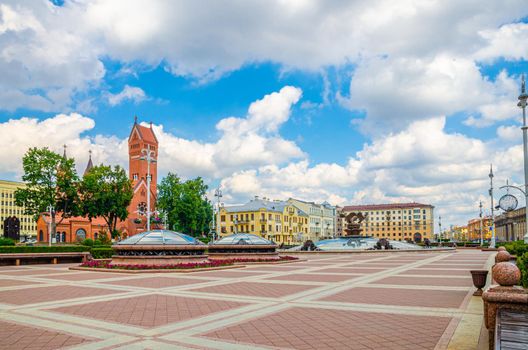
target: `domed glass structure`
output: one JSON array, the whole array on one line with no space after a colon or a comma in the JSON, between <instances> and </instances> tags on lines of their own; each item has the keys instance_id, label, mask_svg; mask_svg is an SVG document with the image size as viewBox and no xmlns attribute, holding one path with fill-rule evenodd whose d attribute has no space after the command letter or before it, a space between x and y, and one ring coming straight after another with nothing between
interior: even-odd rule
<instances>
[{"instance_id":1,"label":"domed glass structure","mask_svg":"<svg viewBox=\"0 0 528 350\"><path fill-rule=\"evenodd\" d=\"M237 234L233 234L222 238L210 244L214 245L275 245L275 243L266 239L253 234L243 233L239 233Z\"/></svg>"},{"instance_id":2,"label":"domed glass structure","mask_svg":"<svg viewBox=\"0 0 528 350\"><path fill-rule=\"evenodd\" d=\"M266 239L253 234L242 233L228 235L222 238L217 241L209 243L208 250L209 259L242 259L250 261L253 260L257 261L268 260L270 261L279 260L280 258L276 249L277 247L275 243Z\"/></svg>"},{"instance_id":3,"label":"domed glass structure","mask_svg":"<svg viewBox=\"0 0 528 350\"><path fill-rule=\"evenodd\" d=\"M193 262L202 262L207 261L207 256L205 253L207 246L200 241L188 235L177 232L165 230L153 230L140 233L132 236L117 243L112 246L115 252L112 258L112 264L143 264L152 265L175 264Z\"/></svg>"},{"instance_id":4,"label":"domed glass structure","mask_svg":"<svg viewBox=\"0 0 528 350\"><path fill-rule=\"evenodd\" d=\"M205 244L195 238L185 234L173 231L165 230L153 230L140 233L135 235L116 243L117 246L128 245L203 245Z\"/></svg>"}]
</instances>

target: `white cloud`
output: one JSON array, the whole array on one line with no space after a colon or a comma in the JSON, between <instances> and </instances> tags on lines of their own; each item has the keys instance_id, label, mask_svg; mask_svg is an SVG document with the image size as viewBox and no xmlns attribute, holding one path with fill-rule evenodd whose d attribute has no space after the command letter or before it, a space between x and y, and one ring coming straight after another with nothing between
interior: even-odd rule
<instances>
[{"instance_id":1,"label":"white cloud","mask_svg":"<svg viewBox=\"0 0 528 350\"><path fill-rule=\"evenodd\" d=\"M484 78L475 62L469 59L442 55L428 59L412 58L375 58L364 62L356 69L350 84L350 98L340 97L341 102L349 108L367 111L367 117L360 125L365 133L378 135L393 130L398 131L403 129L413 121L443 115L449 115L459 112L473 112L479 116L466 121L469 126L488 126L497 121L511 118L518 114L515 101L511 98L516 96L517 82L504 71L500 73L494 82Z\"/></svg>"},{"instance_id":2,"label":"white cloud","mask_svg":"<svg viewBox=\"0 0 528 350\"><path fill-rule=\"evenodd\" d=\"M509 60L515 60L528 59L528 49L525 44L526 37L528 36L528 23L510 23L502 26L497 30L484 30L479 33L486 41L486 45L479 49L475 54L476 59L489 62L499 58L503 57Z\"/></svg>"},{"instance_id":3,"label":"white cloud","mask_svg":"<svg viewBox=\"0 0 528 350\"><path fill-rule=\"evenodd\" d=\"M205 176L212 178L223 176L237 171L265 165L278 165L306 156L294 142L282 138L278 133L279 127L289 119L292 106L299 101L302 91L296 87L285 86L280 91L269 94L249 105L247 117L241 118L230 117L220 120L217 126L220 136L216 142L207 143L196 140L183 139L165 131L163 125L152 125L160 143L160 160L158 166L162 174L173 170L184 176ZM77 158L80 171L86 162L88 149L93 149L94 162L127 164L127 141L111 136L98 135L91 137L84 135L96 126L93 119L73 113L68 115L62 114L40 121L34 118L11 119L0 124L0 134L7 136L0 139L0 145L13 151L0 156L1 169L7 169L16 174L20 174L21 168L20 159L29 147L42 147L47 146L56 151L61 151L62 145L68 144L68 154Z\"/></svg>"},{"instance_id":4,"label":"white cloud","mask_svg":"<svg viewBox=\"0 0 528 350\"><path fill-rule=\"evenodd\" d=\"M483 7L480 1L426 1L406 0L396 3L386 0L363 2L266 1L251 1L224 3L212 1L206 5L190 2L132 0L126 2L90 1L67 1L60 8L47 1L23 2L5 0L0 9L0 74L3 78L0 84L0 102L7 102L6 109L23 107L49 111L62 110L76 103L75 94L100 85L105 73L102 58L109 58L130 67L137 63L154 67L161 64L173 74L194 77L199 80L215 79L248 63L276 61L285 69L320 70L330 66L358 65L359 69L376 57L385 57L408 64L428 65L435 57L445 57L444 70L462 66L448 64L450 59L492 59L504 52L505 58L517 59L525 57L526 50L521 41L527 25L512 22L522 16L523 0L490 0ZM55 99L48 93L56 89L66 89L69 98ZM433 93L438 82L438 91L445 92L446 83L442 80L429 82ZM23 95L15 100L10 98L16 93Z\"/></svg>"},{"instance_id":5,"label":"white cloud","mask_svg":"<svg viewBox=\"0 0 528 350\"><path fill-rule=\"evenodd\" d=\"M143 101L147 98L145 92L141 88L125 85L122 91L116 94L109 93L107 97L108 99L108 103L112 106L118 105L127 100L132 101L135 103L138 103Z\"/></svg>"},{"instance_id":6,"label":"white cloud","mask_svg":"<svg viewBox=\"0 0 528 350\"><path fill-rule=\"evenodd\" d=\"M486 142L459 134L445 132L445 116L411 123L407 129L379 138L368 144L344 165L324 163L312 164L307 160L293 162L281 167L276 165L262 166L255 170L237 172L223 179L221 183L227 201L239 203L254 195L276 198L298 197L302 199L321 201L327 200L335 204L364 203L380 203L404 201L416 201L435 205L437 214L445 218L445 223L461 223L477 214L479 200L490 201L487 196L489 164L494 163L496 184L503 184L508 177L518 183L522 173L522 147Z\"/></svg>"}]
</instances>

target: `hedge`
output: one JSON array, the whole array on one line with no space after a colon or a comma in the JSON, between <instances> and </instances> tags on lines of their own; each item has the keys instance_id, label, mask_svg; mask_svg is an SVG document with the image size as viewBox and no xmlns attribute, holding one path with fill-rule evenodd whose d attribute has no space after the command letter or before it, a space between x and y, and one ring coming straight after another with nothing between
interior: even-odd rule
<instances>
[{"instance_id":1,"label":"hedge","mask_svg":"<svg viewBox=\"0 0 528 350\"><path fill-rule=\"evenodd\" d=\"M503 245L507 250L510 254L515 255L519 257L528 252L528 245L523 242L525 241L520 240L516 241L503 244Z\"/></svg>"},{"instance_id":2,"label":"hedge","mask_svg":"<svg viewBox=\"0 0 528 350\"><path fill-rule=\"evenodd\" d=\"M91 251L91 255L92 255L94 259L107 259L111 258L114 252L112 248L105 247L103 248L92 248Z\"/></svg>"},{"instance_id":3,"label":"hedge","mask_svg":"<svg viewBox=\"0 0 528 350\"><path fill-rule=\"evenodd\" d=\"M91 249L91 247L76 245L70 246L0 246L0 253L42 253L65 252L89 252Z\"/></svg>"},{"instance_id":4,"label":"hedge","mask_svg":"<svg viewBox=\"0 0 528 350\"><path fill-rule=\"evenodd\" d=\"M12 239L8 238L4 238L0 237L0 246L15 246L15 241Z\"/></svg>"},{"instance_id":5,"label":"hedge","mask_svg":"<svg viewBox=\"0 0 528 350\"><path fill-rule=\"evenodd\" d=\"M527 252L522 255L517 257L517 265L519 268L521 272L521 285L526 288L528 288L528 252Z\"/></svg>"},{"instance_id":6,"label":"hedge","mask_svg":"<svg viewBox=\"0 0 528 350\"><path fill-rule=\"evenodd\" d=\"M519 267L521 274L521 285L526 288L528 288L528 244L526 244L521 240L517 241L499 244L496 246L504 246L510 254L517 256L517 266Z\"/></svg>"}]
</instances>

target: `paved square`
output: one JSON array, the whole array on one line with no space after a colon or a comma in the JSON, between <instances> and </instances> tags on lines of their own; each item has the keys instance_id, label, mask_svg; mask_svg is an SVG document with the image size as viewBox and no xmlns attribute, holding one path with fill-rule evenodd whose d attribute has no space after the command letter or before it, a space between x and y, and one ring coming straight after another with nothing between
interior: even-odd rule
<instances>
[{"instance_id":1,"label":"paved square","mask_svg":"<svg viewBox=\"0 0 528 350\"><path fill-rule=\"evenodd\" d=\"M219 338L225 340L295 349L406 349L410 347L414 349L433 349L450 321L448 317L430 317L358 312L305 308L297 307L245 322L244 324L236 325L204 334L205 337Z\"/></svg>"},{"instance_id":2,"label":"paved square","mask_svg":"<svg viewBox=\"0 0 528 350\"><path fill-rule=\"evenodd\" d=\"M356 287L324 298L319 300L328 301L350 303L375 304L384 305L411 306L427 307L458 308L460 306L467 295L467 291L445 291L430 290L426 291L413 289L392 289Z\"/></svg>"},{"instance_id":3,"label":"paved square","mask_svg":"<svg viewBox=\"0 0 528 350\"><path fill-rule=\"evenodd\" d=\"M297 274L289 274L280 276L270 277L269 280L276 280L299 281L324 282L339 282L352 279L358 276L347 274L342 274L336 275L326 274L306 273L304 274L300 273Z\"/></svg>"},{"instance_id":4,"label":"paved square","mask_svg":"<svg viewBox=\"0 0 528 350\"><path fill-rule=\"evenodd\" d=\"M63 286L54 286L34 288L28 288L12 290L0 291L0 301L3 303L21 305L30 304L53 301L63 301L69 299L79 298L91 296L96 296L119 293L119 291L114 290L80 286L79 287L68 285Z\"/></svg>"},{"instance_id":5,"label":"paved square","mask_svg":"<svg viewBox=\"0 0 528 350\"><path fill-rule=\"evenodd\" d=\"M198 292L211 293L228 294L249 296L275 298L281 297L305 291L316 287L312 286L289 284L245 282L236 282L238 283L233 283L216 286L193 289L190 291Z\"/></svg>"},{"instance_id":6,"label":"paved square","mask_svg":"<svg viewBox=\"0 0 528 350\"><path fill-rule=\"evenodd\" d=\"M492 261L492 252L466 251L412 253L390 252L359 254L302 254L304 261L281 265L251 265L237 269L184 273L158 273L136 274L72 271L67 269L69 265L33 265L0 268L0 349L73 349L84 346L94 349L149 349L166 348L203 349L232 349L236 343L242 350L256 347L292 349L430 349L445 350L464 316L475 317L475 309L468 306L473 290L469 270L477 266L481 268Z\"/></svg>"},{"instance_id":7,"label":"paved square","mask_svg":"<svg viewBox=\"0 0 528 350\"><path fill-rule=\"evenodd\" d=\"M29 327L7 322L0 321L0 340L1 338L0 349L12 350L41 349L57 349L64 348L83 343L87 341L85 338L71 335L66 333L61 333L54 331L39 328Z\"/></svg>"},{"instance_id":8,"label":"paved square","mask_svg":"<svg viewBox=\"0 0 528 350\"><path fill-rule=\"evenodd\" d=\"M134 325L149 328L202 316L217 312L239 307L244 305L243 303L209 300L154 294L150 295L85 304L78 306L67 307L52 309L53 311L105 321Z\"/></svg>"},{"instance_id":9,"label":"paved square","mask_svg":"<svg viewBox=\"0 0 528 350\"><path fill-rule=\"evenodd\" d=\"M175 277L145 277L143 278L127 279L123 280L102 282L102 283L112 285L130 286L156 289L172 287L193 284L203 283L208 281L196 279L183 278Z\"/></svg>"}]
</instances>

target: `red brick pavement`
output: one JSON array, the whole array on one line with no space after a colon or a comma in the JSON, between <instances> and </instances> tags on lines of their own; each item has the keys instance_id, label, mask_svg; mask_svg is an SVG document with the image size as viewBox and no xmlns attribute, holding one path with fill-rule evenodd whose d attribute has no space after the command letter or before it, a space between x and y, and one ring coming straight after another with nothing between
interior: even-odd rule
<instances>
[{"instance_id":1,"label":"red brick pavement","mask_svg":"<svg viewBox=\"0 0 528 350\"><path fill-rule=\"evenodd\" d=\"M433 349L443 333L451 319L445 317L417 316L380 313L356 312L337 310L295 307L290 309L204 334L202 336L242 343L264 345L295 349L384 349Z\"/></svg>"},{"instance_id":2,"label":"red brick pavement","mask_svg":"<svg viewBox=\"0 0 528 350\"><path fill-rule=\"evenodd\" d=\"M66 271L62 271L55 269L18 269L16 270L12 270L0 271L1 276L2 275L15 276L36 275L54 274L58 273Z\"/></svg>"},{"instance_id":3,"label":"red brick pavement","mask_svg":"<svg viewBox=\"0 0 528 350\"><path fill-rule=\"evenodd\" d=\"M0 291L0 302L9 304L22 305L38 303L51 301L64 300L92 296L97 296L117 293L121 293L118 291L98 288L65 285L61 286L56 286L32 288L28 288L5 291Z\"/></svg>"},{"instance_id":4,"label":"red brick pavement","mask_svg":"<svg viewBox=\"0 0 528 350\"><path fill-rule=\"evenodd\" d=\"M445 291L427 290L429 291L410 289L388 288L379 288L355 287L321 299L319 300L326 301L352 303L374 304L385 305L412 306L450 308L457 308L461 305L468 293L467 291Z\"/></svg>"},{"instance_id":5,"label":"red brick pavement","mask_svg":"<svg viewBox=\"0 0 528 350\"><path fill-rule=\"evenodd\" d=\"M406 285L435 286L465 287L469 287L473 285L471 278L451 278L419 277L411 277L393 276L370 282L376 284L383 284Z\"/></svg>"},{"instance_id":6,"label":"red brick pavement","mask_svg":"<svg viewBox=\"0 0 528 350\"><path fill-rule=\"evenodd\" d=\"M266 272L261 272L255 271L249 272L248 270L240 271L240 269L236 269L232 271L224 271L220 270L204 272L193 272L191 276L202 277L225 278L242 278L260 275L266 274Z\"/></svg>"},{"instance_id":7,"label":"red brick pavement","mask_svg":"<svg viewBox=\"0 0 528 350\"><path fill-rule=\"evenodd\" d=\"M381 268L365 268L355 267L357 268L351 267L340 267L338 268L327 268L319 270L314 271L320 273L340 273L361 274L371 274L379 272L385 270Z\"/></svg>"},{"instance_id":8,"label":"red brick pavement","mask_svg":"<svg viewBox=\"0 0 528 350\"><path fill-rule=\"evenodd\" d=\"M163 288L194 284L203 283L208 281L204 280L184 278L160 277L146 277L144 278L128 279L116 281L111 281L103 282L101 283L113 285L131 286L156 289Z\"/></svg>"},{"instance_id":9,"label":"red brick pavement","mask_svg":"<svg viewBox=\"0 0 528 350\"><path fill-rule=\"evenodd\" d=\"M268 283L246 282L239 282L222 285L193 289L190 291L212 293L228 294L250 296L260 297L277 298L305 291L317 287L315 286L300 285L290 284Z\"/></svg>"},{"instance_id":10,"label":"red brick pavement","mask_svg":"<svg viewBox=\"0 0 528 350\"><path fill-rule=\"evenodd\" d=\"M340 282L356 278L359 276L341 274L341 275L318 274L306 273L302 273L298 274L286 275L266 278L272 280L279 280L298 281L321 282Z\"/></svg>"},{"instance_id":11,"label":"red brick pavement","mask_svg":"<svg viewBox=\"0 0 528 350\"><path fill-rule=\"evenodd\" d=\"M57 280L74 281L92 280L99 279L113 278L120 277L113 273L91 272L90 273L82 272L76 273L70 272L72 273L67 273L59 275L38 276L42 278Z\"/></svg>"},{"instance_id":12,"label":"red brick pavement","mask_svg":"<svg viewBox=\"0 0 528 350\"><path fill-rule=\"evenodd\" d=\"M439 270L431 269L409 269L411 270L404 271L399 274L412 275L436 275L457 276L470 276L470 274L469 270L437 269Z\"/></svg>"},{"instance_id":13,"label":"red brick pavement","mask_svg":"<svg viewBox=\"0 0 528 350\"><path fill-rule=\"evenodd\" d=\"M0 287L5 287L18 286L35 284L39 284L39 282L33 282L25 281L10 279L0 279Z\"/></svg>"},{"instance_id":14,"label":"red brick pavement","mask_svg":"<svg viewBox=\"0 0 528 350\"><path fill-rule=\"evenodd\" d=\"M11 350L33 350L40 349L45 350L50 349L60 349L79 344L87 341L87 339L67 334L41 328L29 327L29 326L0 321L0 349Z\"/></svg>"},{"instance_id":15,"label":"red brick pavement","mask_svg":"<svg viewBox=\"0 0 528 350\"><path fill-rule=\"evenodd\" d=\"M153 294L152 295L133 297L114 300L91 303L80 305L50 309L53 311L105 321L134 325L142 327L149 328L194 318L211 314L217 312L231 309L245 305L244 303L184 297Z\"/></svg>"}]
</instances>

